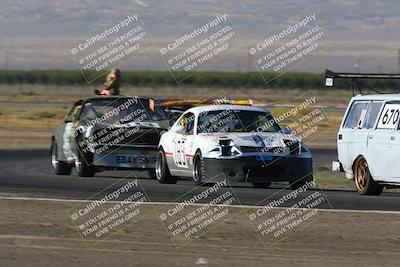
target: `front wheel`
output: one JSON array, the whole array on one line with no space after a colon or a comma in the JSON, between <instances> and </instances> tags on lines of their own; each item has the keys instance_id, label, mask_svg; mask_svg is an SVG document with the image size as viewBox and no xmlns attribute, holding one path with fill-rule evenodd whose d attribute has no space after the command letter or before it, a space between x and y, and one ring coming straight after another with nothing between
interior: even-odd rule
<instances>
[{"instance_id":1,"label":"front wheel","mask_svg":"<svg viewBox=\"0 0 400 267\"><path fill-rule=\"evenodd\" d=\"M193 180L196 185L200 185L203 184L204 178L204 163L202 157L201 152L198 152L195 154L194 161Z\"/></svg>"},{"instance_id":2,"label":"front wheel","mask_svg":"<svg viewBox=\"0 0 400 267\"><path fill-rule=\"evenodd\" d=\"M160 149L159 155L158 155L156 163L156 170L155 168L156 178L159 183L166 184L176 184L177 182L177 177L171 175L168 167L165 154L163 150L164 149Z\"/></svg>"},{"instance_id":3,"label":"front wheel","mask_svg":"<svg viewBox=\"0 0 400 267\"><path fill-rule=\"evenodd\" d=\"M364 157L359 157L356 161L354 169L354 180L356 188L359 194L364 195L379 195L382 193L383 189L383 185L381 185L373 180L371 174L370 175L368 164Z\"/></svg>"},{"instance_id":4,"label":"front wheel","mask_svg":"<svg viewBox=\"0 0 400 267\"><path fill-rule=\"evenodd\" d=\"M68 163L61 161L58 160L58 148L57 143L53 140L51 147L51 163L54 169L54 173L57 175L70 175L70 174L72 170L72 165Z\"/></svg>"}]
</instances>

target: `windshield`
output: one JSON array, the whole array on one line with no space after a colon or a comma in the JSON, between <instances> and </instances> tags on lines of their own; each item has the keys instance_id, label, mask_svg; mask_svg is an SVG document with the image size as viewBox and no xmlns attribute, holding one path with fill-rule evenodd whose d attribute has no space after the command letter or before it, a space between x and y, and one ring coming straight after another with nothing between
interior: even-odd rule
<instances>
[{"instance_id":1,"label":"windshield","mask_svg":"<svg viewBox=\"0 0 400 267\"><path fill-rule=\"evenodd\" d=\"M255 131L260 132L276 132L280 131L280 127L269 113L265 112L255 111L233 110L221 110L217 111L213 111L202 114L199 115L198 124L197 129L198 133L223 132L251 132Z\"/></svg>"},{"instance_id":2,"label":"windshield","mask_svg":"<svg viewBox=\"0 0 400 267\"><path fill-rule=\"evenodd\" d=\"M100 99L91 101L84 104L80 119L81 122L91 122L91 124L99 123L103 123L116 124L114 123L122 124L130 122L155 122L168 120L167 114L161 109L154 106L149 99L129 98L121 98L119 99Z\"/></svg>"}]
</instances>

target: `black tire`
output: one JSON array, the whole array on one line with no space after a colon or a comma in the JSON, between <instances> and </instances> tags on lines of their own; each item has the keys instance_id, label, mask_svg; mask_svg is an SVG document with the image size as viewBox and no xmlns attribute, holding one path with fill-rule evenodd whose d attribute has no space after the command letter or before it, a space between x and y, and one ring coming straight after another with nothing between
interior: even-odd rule
<instances>
[{"instance_id":1,"label":"black tire","mask_svg":"<svg viewBox=\"0 0 400 267\"><path fill-rule=\"evenodd\" d=\"M364 157L360 157L355 161L354 168L354 180L356 189L359 194L364 195L379 195L382 193L383 189L384 186L374 181L369 171L368 163L367 162Z\"/></svg>"},{"instance_id":2,"label":"black tire","mask_svg":"<svg viewBox=\"0 0 400 267\"><path fill-rule=\"evenodd\" d=\"M290 181L290 186L292 190L295 190L301 187L307 183L307 177L303 177L305 178L302 178L298 180L294 181Z\"/></svg>"},{"instance_id":3,"label":"black tire","mask_svg":"<svg viewBox=\"0 0 400 267\"><path fill-rule=\"evenodd\" d=\"M201 152L197 151L194 157L193 182L197 185L202 185L204 182L204 161L203 163Z\"/></svg>"},{"instance_id":4,"label":"black tire","mask_svg":"<svg viewBox=\"0 0 400 267\"><path fill-rule=\"evenodd\" d=\"M256 182L252 182L253 187L258 188L269 188L271 184L271 182L261 183Z\"/></svg>"},{"instance_id":5,"label":"black tire","mask_svg":"<svg viewBox=\"0 0 400 267\"><path fill-rule=\"evenodd\" d=\"M78 151L78 158L75 162L75 168L77 172L78 175L82 177L92 177L95 175L96 171L95 167L93 164L93 154L91 153L81 154L81 151Z\"/></svg>"},{"instance_id":6,"label":"black tire","mask_svg":"<svg viewBox=\"0 0 400 267\"><path fill-rule=\"evenodd\" d=\"M172 176L170 173L167 163L165 154L162 148L161 148L158 155L156 163L156 170L155 168L156 177L157 181L162 184L176 184L178 180L176 176Z\"/></svg>"},{"instance_id":7,"label":"black tire","mask_svg":"<svg viewBox=\"0 0 400 267\"><path fill-rule=\"evenodd\" d=\"M58 160L58 148L57 144L53 139L51 147L51 163L54 169L54 173L57 175L70 175L72 170L72 164Z\"/></svg>"},{"instance_id":8,"label":"black tire","mask_svg":"<svg viewBox=\"0 0 400 267\"><path fill-rule=\"evenodd\" d=\"M157 179L156 173L155 169L151 169L147 171L150 178L153 179Z\"/></svg>"}]
</instances>

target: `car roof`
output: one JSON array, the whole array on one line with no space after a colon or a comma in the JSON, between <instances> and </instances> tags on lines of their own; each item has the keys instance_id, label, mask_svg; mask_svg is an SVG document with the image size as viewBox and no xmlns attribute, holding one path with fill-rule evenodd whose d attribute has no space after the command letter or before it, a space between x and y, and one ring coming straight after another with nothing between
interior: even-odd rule
<instances>
[{"instance_id":1,"label":"car roof","mask_svg":"<svg viewBox=\"0 0 400 267\"><path fill-rule=\"evenodd\" d=\"M205 105L207 106L202 106L194 107L189 109L184 113L186 113L190 112L196 114L207 111L211 111L228 110L234 110L253 111L265 112L269 113L268 111L262 108L258 107L242 105Z\"/></svg>"},{"instance_id":2,"label":"car roof","mask_svg":"<svg viewBox=\"0 0 400 267\"><path fill-rule=\"evenodd\" d=\"M104 100L111 99L109 100L123 99L136 98L145 99L149 99L149 97L137 96L96 96L92 97L83 98L80 100L87 102L85 101L96 100Z\"/></svg>"},{"instance_id":3,"label":"car roof","mask_svg":"<svg viewBox=\"0 0 400 267\"><path fill-rule=\"evenodd\" d=\"M353 97L352 99L355 100L379 100L386 101L399 100L400 102L400 94L377 94L373 95L358 95Z\"/></svg>"}]
</instances>

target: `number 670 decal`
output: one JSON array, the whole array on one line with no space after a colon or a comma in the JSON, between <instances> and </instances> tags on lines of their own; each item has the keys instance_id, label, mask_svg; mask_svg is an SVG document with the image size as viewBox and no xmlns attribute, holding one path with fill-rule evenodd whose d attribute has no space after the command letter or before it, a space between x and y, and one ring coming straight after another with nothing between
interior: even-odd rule
<instances>
[{"instance_id":1,"label":"number 670 decal","mask_svg":"<svg viewBox=\"0 0 400 267\"><path fill-rule=\"evenodd\" d=\"M384 129L395 129L400 117L400 104L386 104L381 114L378 124L377 128Z\"/></svg>"}]
</instances>

